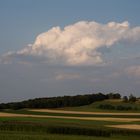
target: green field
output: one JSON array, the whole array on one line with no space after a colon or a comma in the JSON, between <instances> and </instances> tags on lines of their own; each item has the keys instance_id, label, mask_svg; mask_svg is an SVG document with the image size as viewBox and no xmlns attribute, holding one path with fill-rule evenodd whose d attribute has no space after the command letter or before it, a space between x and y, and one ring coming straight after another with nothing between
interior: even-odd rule
<instances>
[{"instance_id":1,"label":"green field","mask_svg":"<svg viewBox=\"0 0 140 140\"><path fill-rule=\"evenodd\" d=\"M51 116L58 116L73 117L113 117L117 118L115 117L120 118L118 117L125 118L140 118L140 115L119 115L105 114L73 114L61 113L47 112L42 112L32 111L24 109L20 109L22 110L16 110L18 111L12 110L6 110L2 112L12 113L21 114L37 115L42 115L46 116L44 115Z\"/></svg>"},{"instance_id":2,"label":"green field","mask_svg":"<svg viewBox=\"0 0 140 140\"><path fill-rule=\"evenodd\" d=\"M28 109L24 109L20 110L3 110L3 112L5 112L17 114L26 114L38 116L39 115L45 116L45 115L49 116L47 118L39 117L30 117L32 116L24 117L4 117L0 116L0 140L60 140L95 140L138 140L140 137L140 130L136 130L120 128L116 128L106 127L109 125L121 125L130 124L130 125L134 124L140 125L140 121L132 121L128 122L118 121L110 121L106 120L107 117L114 118L123 118L127 119L140 118L140 115L119 115L109 114L111 115L105 114L74 114L70 114L54 112L43 112L31 111ZM109 110L102 110L98 108L97 108L100 104L104 104L106 103L114 105L127 105L135 107L139 108L139 102L131 104L132 103L122 103L121 101L117 100L106 100L108 101L96 102L90 105L78 107L61 108L60 110L90 111L105 112L121 112L123 111ZM82 120L78 119L60 118L51 118L51 116L72 117L82 117L84 118L89 117L104 118L104 120ZM135 111L131 111L131 112L131 113L135 112L139 112L139 110ZM125 111L126 112L130 112L130 111Z\"/></svg>"},{"instance_id":3,"label":"green field","mask_svg":"<svg viewBox=\"0 0 140 140\"><path fill-rule=\"evenodd\" d=\"M138 101L134 103L129 103L131 102L125 103L121 101L123 100L107 99L109 100L99 101L95 102L89 105L82 106L76 107L66 107L61 109L66 110L79 111L83 111L98 112L140 112L140 100L138 100ZM128 111L124 110L120 111L122 110L115 110L101 109L97 108L102 104L107 104L115 106L119 106L120 105L125 106L129 106L133 108L134 108L134 110L126 110ZM136 107L137 109L136 111L135 109Z\"/></svg>"},{"instance_id":4,"label":"green field","mask_svg":"<svg viewBox=\"0 0 140 140\"><path fill-rule=\"evenodd\" d=\"M137 136L113 136L110 138L99 137L83 136L66 135L61 135L51 134L47 134L39 133L41 134L31 133L15 132L1 132L0 135L0 139L3 140L130 140L134 139L135 140L139 140L139 137Z\"/></svg>"},{"instance_id":5,"label":"green field","mask_svg":"<svg viewBox=\"0 0 140 140\"><path fill-rule=\"evenodd\" d=\"M85 136L65 134L56 134L54 133L52 134L47 131L48 126L49 127L58 127L61 129L62 127L67 128L67 127L74 128L87 129L85 128L92 129L104 130L108 128L105 127L105 125L119 124L115 122L99 121L84 121L79 120L65 119L39 118L18 117L1 117L0 120L0 138L3 140L9 140L14 139L21 140L25 139L28 140L37 140L35 139L42 140L51 140L60 139L65 140L74 139L89 140L94 138L96 140L108 140L106 139L113 140L122 140L126 139L131 140L135 138L135 140L138 140L140 136L140 133L137 132L135 135L135 131L124 133L126 130L121 132L116 129L112 128L107 130L107 131L111 132L112 130L116 133L112 133L111 136L107 137L100 136L94 137L96 136ZM123 123L118 123L121 124L125 124ZM139 123L140 125L140 122L136 122Z\"/></svg>"}]
</instances>

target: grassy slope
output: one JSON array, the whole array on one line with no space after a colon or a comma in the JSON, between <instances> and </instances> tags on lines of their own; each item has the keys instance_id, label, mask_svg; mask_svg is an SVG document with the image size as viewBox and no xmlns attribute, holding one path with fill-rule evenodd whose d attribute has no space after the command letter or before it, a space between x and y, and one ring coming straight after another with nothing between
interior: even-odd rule
<instances>
[{"instance_id":1,"label":"grassy slope","mask_svg":"<svg viewBox=\"0 0 140 140\"><path fill-rule=\"evenodd\" d=\"M80 111L84 111L99 112L140 112L140 100L135 103L125 103L121 101L123 100L109 100L111 99L107 100L91 103L93 104L77 107L68 107L62 108L60 109L65 110ZM109 104L115 106L121 105L124 106L130 106L134 108L135 107L136 107L139 109L137 110L124 111L114 110L109 110L99 109L98 106L102 104Z\"/></svg>"}]
</instances>

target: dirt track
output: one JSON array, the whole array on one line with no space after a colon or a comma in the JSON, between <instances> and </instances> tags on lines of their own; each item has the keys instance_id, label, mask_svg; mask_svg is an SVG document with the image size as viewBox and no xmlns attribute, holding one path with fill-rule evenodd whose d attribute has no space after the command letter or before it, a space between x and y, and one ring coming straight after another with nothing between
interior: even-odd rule
<instances>
[{"instance_id":1,"label":"dirt track","mask_svg":"<svg viewBox=\"0 0 140 140\"><path fill-rule=\"evenodd\" d=\"M95 115L93 114L98 115L140 115L140 113L116 113L102 112L90 112L76 111L72 111L58 110L43 109L31 109L30 111L42 112L57 113L72 114L82 114Z\"/></svg>"},{"instance_id":2,"label":"dirt track","mask_svg":"<svg viewBox=\"0 0 140 140\"><path fill-rule=\"evenodd\" d=\"M107 127L121 128L125 129L123 128L128 129L140 130L140 125L132 124L127 124L123 125L108 125Z\"/></svg>"},{"instance_id":3,"label":"dirt track","mask_svg":"<svg viewBox=\"0 0 140 140\"><path fill-rule=\"evenodd\" d=\"M63 116L56 116L42 115L34 115L20 114L6 113L0 113L0 117L28 117L43 118L56 118L65 119L69 119L84 120L89 120L93 121L91 120L104 121L119 122L129 122L140 121L140 118L119 118L105 117L106 118L102 117L77 117Z\"/></svg>"}]
</instances>

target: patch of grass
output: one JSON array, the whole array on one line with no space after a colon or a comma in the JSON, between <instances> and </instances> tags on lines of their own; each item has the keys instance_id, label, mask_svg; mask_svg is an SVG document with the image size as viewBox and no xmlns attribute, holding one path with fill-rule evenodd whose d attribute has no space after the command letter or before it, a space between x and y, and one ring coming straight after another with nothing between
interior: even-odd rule
<instances>
[{"instance_id":1,"label":"patch of grass","mask_svg":"<svg viewBox=\"0 0 140 140\"><path fill-rule=\"evenodd\" d=\"M59 116L74 117L107 117L122 118L140 118L140 115L120 115L106 114L74 114L70 113L72 114L63 113L59 113L47 112L31 111L24 109L20 109L22 110L5 110L2 112L10 113L23 114L36 115L40 115L55 116Z\"/></svg>"},{"instance_id":2,"label":"patch of grass","mask_svg":"<svg viewBox=\"0 0 140 140\"><path fill-rule=\"evenodd\" d=\"M3 118L0 123L0 130L3 131L13 131L38 132L50 133L67 134L75 134L79 135L83 134L84 135L105 136L109 136L113 134L119 134L124 135L122 134L129 135L140 135L140 131L138 130L130 130L114 128L108 128L104 126L108 125L112 125L116 123L112 122L112 123L101 121L78 121L53 119L47 119L46 121L42 122L38 120L25 120L25 117L23 122L23 120L17 120L15 117L15 120L10 120Z\"/></svg>"},{"instance_id":3,"label":"patch of grass","mask_svg":"<svg viewBox=\"0 0 140 140\"><path fill-rule=\"evenodd\" d=\"M3 140L93 140L93 138L96 140L103 140L103 138L100 139L100 138L86 136L87 137L83 136L78 136L68 135L64 135L48 134L43 134L39 133L41 134L31 133L15 132L1 132L0 135L0 139ZM105 140L107 140L106 138Z\"/></svg>"},{"instance_id":4,"label":"patch of grass","mask_svg":"<svg viewBox=\"0 0 140 140\"><path fill-rule=\"evenodd\" d=\"M113 136L109 138L101 137L82 136L68 135L63 135L53 134L33 133L16 132L2 132L1 130L0 135L0 139L3 140L139 140L139 137L137 136Z\"/></svg>"},{"instance_id":5,"label":"patch of grass","mask_svg":"<svg viewBox=\"0 0 140 140\"><path fill-rule=\"evenodd\" d=\"M59 140L57 139L66 140L71 140L69 139L76 140L92 140L90 139L99 140L123 140L121 139L134 140L132 139L138 140L139 135L137 137L136 134L140 135L140 131L126 130L122 129L110 128L106 128L105 125L122 124L126 124L124 123L101 121L97 121L77 120L69 119L39 118L17 117L2 117L4 118L0 118L0 140L27 140ZM100 132L104 133L104 130L110 133L111 133L111 137L106 138L104 137L97 137L91 136L93 137L86 136L88 137L82 136L77 136L79 133L84 134L89 133L88 130L93 130L98 133ZM51 127L53 130L53 132L48 131ZM69 134L78 134L76 135L71 135ZM136 123L138 124L139 123L140 125L140 122ZM50 133L54 133L55 134L50 134Z\"/></svg>"},{"instance_id":6,"label":"patch of grass","mask_svg":"<svg viewBox=\"0 0 140 140\"><path fill-rule=\"evenodd\" d=\"M94 127L103 127L105 125L110 125L121 124L125 124L125 123L111 122L105 121L95 121L83 120L67 119L50 118L36 118L30 117L32 118L26 117L0 117L0 122L17 122L15 121L22 122L31 122L36 123L47 124L48 126L52 126L56 125L55 126L59 125L70 126L76 126L91 127L91 128ZM127 122L126 125L127 124L128 124Z\"/></svg>"},{"instance_id":7,"label":"patch of grass","mask_svg":"<svg viewBox=\"0 0 140 140\"><path fill-rule=\"evenodd\" d=\"M85 111L89 112L87 111L96 112L112 112L110 113L117 112L117 113L121 112L119 113L124 112L128 112L126 113L131 112L140 112L140 101L138 101L134 103L129 102L125 103L121 100L119 99L107 99L109 100L99 101L95 102L89 105L82 106L76 107L71 107L59 108L63 110L80 111ZM133 108L137 108L137 110L133 109L135 110L121 110L123 111L119 110L115 110L103 109L97 108L102 104L108 104L114 106L129 106Z\"/></svg>"}]
</instances>

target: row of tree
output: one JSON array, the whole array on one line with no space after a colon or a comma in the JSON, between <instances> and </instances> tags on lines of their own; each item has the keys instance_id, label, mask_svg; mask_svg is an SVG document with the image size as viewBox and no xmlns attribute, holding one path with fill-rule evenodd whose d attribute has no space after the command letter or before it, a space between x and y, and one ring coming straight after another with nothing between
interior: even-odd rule
<instances>
[{"instance_id":1,"label":"row of tree","mask_svg":"<svg viewBox=\"0 0 140 140\"><path fill-rule=\"evenodd\" d=\"M130 95L129 97L125 96L123 98L123 102L136 102L137 98L131 94Z\"/></svg>"},{"instance_id":2,"label":"row of tree","mask_svg":"<svg viewBox=\"0 0 140 140\"><path fill-rule=\"evenodd\" d=\"M0 104L0 109L9 109L7 108L13 109L30 108L58 108L62 107L77 106L87 105L92 103L96 101L100 101L111 98L120 98L121 96L121 95L117 93L113 93L107 94L106 95L101 93L96 93L98 94L88 94L84 95L68 96L55 97L43 98L38 98L27 100L27 101L7 103L6 104L4 103Z\"/></svg>"},{"instance_id":3,"label":"row of tree","mask_svg":"<svg viewBox=\"0 0 140 140\"><path fill-rule=\"evenodd\" d=\"M122 96L118 93L113 93L105 94L101 93L98 93L94 94L88 94L84 95L68 96L53 97L41 98L37 98L24 101L20 102L5 103L1 103L0 105L0 109L14 109L31 108L55 108L66 107L77 106L88 105L92 103L97 101L101 101L107 99L120 99L121 97Z\"/></svg>"}]
</instances>

